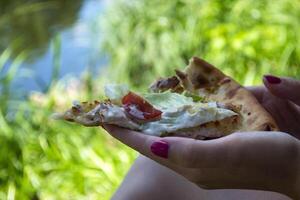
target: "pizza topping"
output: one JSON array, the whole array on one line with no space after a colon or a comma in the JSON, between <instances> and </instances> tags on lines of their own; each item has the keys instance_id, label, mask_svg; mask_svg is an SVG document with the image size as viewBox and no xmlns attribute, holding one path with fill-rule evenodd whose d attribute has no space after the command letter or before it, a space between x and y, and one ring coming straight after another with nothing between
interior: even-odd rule
<instances>
[{"instance_id":1,"label":"pizza topping","mask_svg":"<svg viewBox=\"0 0 300 200\"><path fill-rule=\"evenodd\" d=\"M181 87L179 79L175 76L171 76L173 77L165 78L161 78L156 81L150 86L150 90L154 92L163 92L169 90L173 91L171 92L176 92L181 93L183 90L182 85Z\"/></svg>"},{"instance_id":2,"label":"pizza topping","mask_svg":"<svg viewBox=\"0 0 300 200\"><path fill-rule=\"evenodd\" d=\"M72 108L71 109L73 114L76 115L80 114L81 110L81 108L76 106L72 106Z\"/></svg>"},{"instance_id":3,"label":"pizza topping","mask_svg":"<svg viewBox=\"0 0 300 200\"><path fill-rule=\"evenodd\" d=\"M130 92L122 98L122 103L126 113L131 117L138 120L147 121L152 121L160 118L162 113L161 111L155 108L148 102L140 96L132 92Z\"/></svg>"},{"instance_id":4,"label":"pizza topping","mask_svg":"<svg viewBox=\"0 0 300 200\"><path fill-rule=\"evenodd\" d=\"M67 111L63 114L57 114L53 116L56 119L62 119L75 122L87 126L98 126L102 124L114 124L126 128L139 131L151 135L161 136L164 133L173 133L195 127L211 122L215 122L217 123L222 120L238 116L238 112L229 105L222 104L214 102L204 103L200 101L199 97L186 93L180 94L167 91L159 93L148 93L139 95L132 92L127 92L124 96L119 95L125 91L121 92L122 88L121 86L116 85L110 88L110 97L114 97L112 102L111 99L91 102L74 102L73 108ZM113 102L121 102L117 104Z\"/></svg>"},{"instance_id":5,"label":"pizza topping","mask_svg":"<svg viewBox=\"0 0 300 200\"><path fill-rule=\"evenodd\" d=\"M238 114L230 110L218 107L216 102L203 103L197 102L192 102L192 104L188 104L182 105L178 104L171 107L162 109L163 113L160 120L147 123L143 124L142 128L142 132L147 133L145 134L160 136L161 133L172 133L176 131L199 126L200 125L205 124L209 122L217 122L237 115Z\"/></svg>"},{"instance_id":6,"label":"pizza topping","mask_svg":"<svg viewBox=\"0 0 300 200\"><path fill-rule=\"evenodd\" d=\"M192 98L194 102L200 102L204 100L204 98L200 96L190 92L186 91L182 94L187 97L191 97Z\"/></svg>"}]
</instances>

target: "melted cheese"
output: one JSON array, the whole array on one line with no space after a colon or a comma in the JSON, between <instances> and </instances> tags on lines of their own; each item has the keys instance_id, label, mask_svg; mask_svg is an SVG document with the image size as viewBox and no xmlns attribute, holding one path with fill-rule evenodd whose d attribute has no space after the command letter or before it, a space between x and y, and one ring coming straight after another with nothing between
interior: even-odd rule
<instances>
[{"instance_id":1,"label":"melted cheese","mask_svg":"<svg viewBox=\"0 0 300 200\"><path fill-rule=\"evenodd\" d=\"M83 113L78 115L73 116L70 110L63 114L58 114L53 117L60 119L64 119L66 115L76 122L88 126L97 126L103 123L112 124L133 130L141 131L146 134L159 136L165 133L170 133L184 129L196 127L209 122L219 121L238 114L230 110L218 107L216 102L204 103L198 102L194 102L192 98L180 94L168 92L160 93L150 93L141 95L158 110L163 111L160 120L150 122L138 123L129 118L126 114L124 109L121 104L121 98L128 93L128 87L116 84L105 87L106 96L111 99L114 103L101 103L87 113ZM73 106L80 106L76 101Z\"/></svg>"},{"instance_id":2,"label":"melted cheese","mask_svg":"<svg viewBox=\"0 0 300 200\"><path fill-rule=\"evenodd\" d=\"M119 104L115 105L105 105L106 107L99 105L92 111L89 112L94 114L100 111L104 117L103 122L116 125L127 128L140 131L146 134L159 136L165 133L169 133L183 129L196 127L209 122L219 121L238 114L230 110L218 107L216 102L204 103L198 102L194 102L192 98L179 94L170 92L156 93L150 93L142 94L142 96L157 109L163 112L162 113L160 120L139 124L131 120L126 114L124 110L120 105L120 99L128 92L128 87L126 86L116 84L112 84L105 87L106 96Z\"/></svg>"},{"instance_id":3,"label":"melted cheese","mask_svg":"<svg viewBox=\"0 0 300 200\"><path fill-rule=\"evenodd\" d=\"M128 118L123 108L119 106L113 105L108 106L104 107L100 105L93 110L88 113L95 116L97 112L101 112L103 117L103 122L110 124L114 124L118 126L140 131L146 134L152 135L159 136L164 133L169 133L183 129L195 127L213 121L217 121L236 115L233 111L222 108L218 108L216 102L212 102L208 103L196 103L188 105L178 106L177 107L171 106L168 108L165 107L160 109L163 113L160 120L139 124L135 122Z\"/></svg>"},{"instance_id":4,"label":"melted cheese","mask_svg":"<svg viewBox=\"0 0 300 200\"><path fill-rule=\"evenodd\" d=\"M96 116L101 116L101 119L95 119L104 123L105 123L117 125L121 127L128 128L134 130L139 130L140 125L128 118L125 112L124 108L116 105L110 104L99 104L99 105L89 112L87 115Z\"/></svg>"},{"instance_id":5,"label":"melted cheese","mask_svg":"<svg viewBox=\"0 0 300 200\"><path fill-rule=\"evenodd\" d=\"M171 133L178 130L183 129L196 127L203 124L210 122L217 121L236 115L233 111L221 108L218 108L216 102L212 102L207 104L199 103L192 105L187 105L180 107L176 110L173 108L163 110L163 113L161 118L159 121L149 122L142 125L141 131L147 134L159 136L164 133Z\"/></svg>"}]
</instances>

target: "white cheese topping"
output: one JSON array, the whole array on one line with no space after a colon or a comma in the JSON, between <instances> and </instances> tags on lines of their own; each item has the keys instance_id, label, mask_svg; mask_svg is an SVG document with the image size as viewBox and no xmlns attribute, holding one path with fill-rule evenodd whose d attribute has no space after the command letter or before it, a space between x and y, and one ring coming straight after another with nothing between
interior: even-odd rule
<instances>
[{"instance_id":1,"label":"white cheese topping","mask_svg":"<svg viewBox=\"0 0 300 200\"><path fill-rule=\"evenodd\" d=\"M114 101L114 103L118 102L117 105L105 104L101 104L88 113L97 117L97 113L101 113L103 117L102 121L106 123L113 124L123 127L135 130L138 130L147 134L159 136L164 133L170 133L181 129L192 128L209 122L218 121L238 114L230 110L218 107L216 102L204 103L198 102L194 102L192 98L180 94L168 92L158 93L149 93L141 95L156 108L163 112L160 120L139 124L131 120L126 114L121 105L121 98L129 92L127 85L110 84L105 87L105 92L107 97Z\"/></svg>"},{"instance_id":2,"label":"white cheese topping","mask_svg":"<svg viewBox=\"0 0 300 200\"><path fill-rule=\"evenodd\" d=\"M102 117L101 117L101 121L105 123L117 125L121 127L128 128L134 130L139 130L140 125L136 123L127 117L126 115L123 107L111 104L99 104L99 105L89 112L87 115L98 116L96 115L101 116L97 114L97 113L101 113Z\"/></svg>"},{"instance_id":3,"label":"white cheese topping","mask_svg":"<svg viewBox=\"0 0 300 200\"><path fill-rule=\"evenodd\" d=\"M123 108L119 106L113 105L105 105L106 107L102 105L97 106L97 107L88 113L95 116L97 112L101 113L103 117L103 122L110 124L114 124L118 126L140 131L146 134L159 136L164 133L170 133L182 129L196 127L203 124L214 121L217 121L236 115L233 111L222 108L218 108L216 102L212 102L208 103L194 103L189 105L177 106L173 106L161 108L162 114L160 120L150 122L146 122L142 124L137 123L128 118Z\"/></svg>"},{"instance_id":4,"label":"white cheese topping","mask_svg":"<svg viewBox=\"0 0 300 200\"><path fill-rule=\"evenodd\" d=\"M221 108L218 108L216 102L211 102L206 104L200 103L196 103L193 105L188 105L176 108L178 109L176 110L173 108L161 110L163 111L163 113L160 120L146 123L142 125L141 131L147 134L159 136L163 133L170 133L182 129L196 127L203 124L214 121L217 121L236 115L233 111Z\"/></svg>"},{"instance_id":5,"label":"white cheese topping","mask_svg":"<svg viewBox=\"0 0 300 200\"><path fill-rule=\"evenodd\" d=\"M159 136L164 133L169 133L183 129L196 127L209 122L219 121L238 114L230 110L218 107L216 102L204 103L198 102L194 102L192 98L180 94L168 92L160 93L150 93L141 95L151 104L162 112L161 118L155 121L140 123L135 122L127 116L124 109L121 104L121 98L129 92L128 87L122 85L112 84L105 87L106 96L112 100L112 104L108 103L101 103L85 115L80 115L74 119L77 122L89 126L98 125L102 123L112 124L129 129L140 131L146 134ZM63 118L63 115L56 115L55 118ZM76 106L79 103L75 103Z\"/></svg>"}]
</instances>

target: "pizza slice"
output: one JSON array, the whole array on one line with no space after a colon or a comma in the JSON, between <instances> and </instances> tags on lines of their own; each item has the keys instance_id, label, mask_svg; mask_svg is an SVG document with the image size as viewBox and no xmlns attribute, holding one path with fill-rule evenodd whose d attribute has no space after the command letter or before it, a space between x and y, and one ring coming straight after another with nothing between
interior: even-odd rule
<instances>
[{"instance_id":1,"label":"pizza slice","mask_svg":"<svg viewBox=\"0 0 300 200\"><path fill-rule=\"evenodd\" d=\"M189 137L197 139L209 139L221 137L237 131L265 131L278 130L277 125L268 112L261 106L253 95L231 78L225 75L216 68L204 61L194 56L185 70L183 72L176 69L176 75L168 78L161 78L154 82L150 87L150 92L141 94L135 93L129 90L127 86L113 84L105 86L105 93L108 98L102 101L86 102L79 103L75 102L72 108L61 114L54 114L55 118L75 122L87 126L100 126L104 124L111 124L137 131L146 134L160 136L176 136Z\"/></svg>"},{"instance_id":2,"label":"pizza slice","mask_svg":"<svg viewBox=\"0 0 300 200\"><path fill-rule=\"evenodd\" d=\"M205 97L206 101L215 101L221 103L231 110L235 110L238 114L237 121L233 122L237 128L236 131L266 131L279 130L274 120L271 116L258 102L251 92L239 84L233 79L227 76L210 64L199 58L193 57L184 72L176 70L176 76L179 80L180 84L183 88L183 90L187 91L195 95ZM155 92L160 92L178 87L178 85L167 84L169 77L164 79L159 79L151 85L150 89ZM220 129L217 127L219 123L217 122L209 127L209 131L215 132L219 132ZM201 131L207 131L203 128L196 131L196 134L202 135Z\"/></svg>"}]
</instances>

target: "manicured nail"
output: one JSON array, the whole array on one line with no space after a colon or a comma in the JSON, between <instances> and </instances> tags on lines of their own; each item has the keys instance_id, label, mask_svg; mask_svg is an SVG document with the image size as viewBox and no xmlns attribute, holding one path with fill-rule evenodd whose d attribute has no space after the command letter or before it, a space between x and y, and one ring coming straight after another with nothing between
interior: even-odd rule
<instances>
[{"instance_id":1,"label":"manicured nail","mask_svg":"<svg viewBox=\"0 0 300 200\"><path fill-rule=\"evenodd\" d=\"M277 84L281 83L281 79L278 77L271 75L264 75L264 77L267 81L268 83L273 84Z\"/></svg>"},{"instance_id":2,"label":"manicured nail","mask_svg":"<svg viewBox=\"0 0 300 200\"><path fill-rule=\"evenodd\" d=\"M153 143L152 144L150 148L151 148L152 153L160 157L167 158L168 158L168 152L169 146L167 142L160 140L161 141L157 141Z\"/></svg>"}]
</instances>

